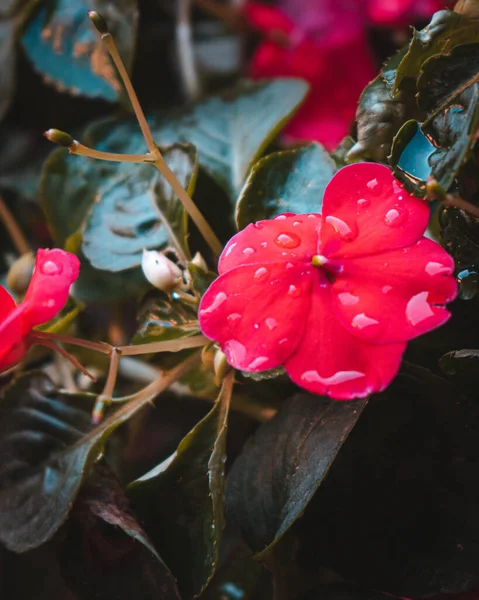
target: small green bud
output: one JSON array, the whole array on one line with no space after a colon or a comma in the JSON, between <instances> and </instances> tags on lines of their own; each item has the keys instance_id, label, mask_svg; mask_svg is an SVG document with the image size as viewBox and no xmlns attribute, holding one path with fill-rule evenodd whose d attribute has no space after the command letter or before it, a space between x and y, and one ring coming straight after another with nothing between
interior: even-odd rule
<instances>
[{"instance_id":1,"label":"small green bud","mask_svg":"<svg viewBox=\"0 0 479 600\"><path fill-rule=\"evenodd\" d=\"M63 147L70 148L75 145L75 141L72 136L65 132L55 129L50 129L44 132L44 136L50 141Z\"/></svg>"},{"instance_id":2,"label":"small green bud","mask_svg":"<svg viewBox=\"0 0 479 600\"><path fill-rule=\"evenodd\" d=\"M95 11L88 11L88 15L93 24L97 30L101 34L108 34L109 32L108 26L105 20L99 12Z\"/></svg>"},{"instance_id":3,"label":"small green bud","mask_svg":"<svg viewBox=\"0 0 479 600\"><path fill-rule=\"evenodd\" d=\"M426 185L426 199L430 201L444 201L446 198L446 192L434 177L430 176L427 180Z\"/></svg>"}]
</instances>

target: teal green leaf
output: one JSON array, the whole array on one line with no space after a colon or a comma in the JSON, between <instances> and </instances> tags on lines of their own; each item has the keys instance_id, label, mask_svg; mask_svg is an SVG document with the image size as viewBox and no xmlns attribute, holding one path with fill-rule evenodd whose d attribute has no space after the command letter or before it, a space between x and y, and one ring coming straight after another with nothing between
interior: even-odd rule
<instances>
[{"instance_id":1,"label":"teal green leaf","mask_svg":"<svg viewBox=\"0 0 479 600\"><path fill-rule=\"evenodd\" d=\"M116 272L132 268L141 264L142 250L155 248L164 249L170 245L176 247L183 255L188 254L187 241L187 215L181 203L157 169L151 165L128 164L121 166L117 174L99 190L86 224L83 239L83 252L94 268ZM191 194L193 192L197 168L197 157L195 148L190 145L177 144L161 149L163 156L183 187Z\"/></svg>"},{"instance_id":2,"label":"teal green leaf","mask_svg":"<svg viewBox=\"0 0 479 600\"><path fill-rule=\"evenodd\" d=\"M290 212L299 214L304 213L321 213L322 201L325 188L336 171L336 165L324 148L316 142L305 147L273 153L259 160L254 166L240 194L236 208L236 221L238 229L242 229L251 223L264 219L269 219L281 213Z\"/></svg>"},{"instance_id":3,"label":"teal green leaf","mask_svg":"<svg viewBox=\"0 0 479 600\"><path fill-rule=\"evenodd\" d=\"M94 464L102 455L105 443L113 431L143 407L162 391L159 386L115 410L97 427L92 427L90 414L96 397L92 395L67 393L57 390L49 378L42 373L32 372L15 380L6 390L0 404L0 452L3 458L0 473L0 541L9 549L19 553L35 548L49 540L66 520L82 484ZM194 367L199 361L199 355L195 354L163 377L163 389Z\"/></svg>"},{"instance_id":4,"label":"teal green leaf","mask_svg":"<svg viewBox=\"0 0 479 600\"><path fill-rule=\"evenodd\" d=\"M196 265L192 262L188 262L187 265L188 272L191 279L192 284L194 292L200 297L204 294L211 284L218 276L217 274L211 271L205 270L199 266Z\"/></svg>"},{"instance_id":5,"label":"teal green leaf","mask_svg":"<svg viewBox=\"0 0 479 600\"><path fill-rule=\"evenodd\" d=\"M183 440L174 454L147 474L130 485L128 491L135 510L153 543L161 549L162 555L175 576L183 599L187 600L198 597L210 581L215 571L218 560L219 545L224 525L223 507L224 501L227 417L233 382L231 373L225 380L219 397L213 409Z\"/></svg>"},{"instance_id":6,"label":"teal green leaf","mask_svg":"<svg viewBox=\"0 0 479 600\"><path fill-rule=\"evenodd\" d=\"M41 8L33 17L24 32L22 39L24 51L36 70L59 90L65 90L72 94L104 99L111 102L117 102L122 92L122 84L115 68L109 58L100 37L88 18L87 14L88 10L97 10L103 15L118 46L120 54L127 65L132 65L138 20L138 9L136 0L57 0L52 11L47 7Z\"/></svg>"}]
</instances>

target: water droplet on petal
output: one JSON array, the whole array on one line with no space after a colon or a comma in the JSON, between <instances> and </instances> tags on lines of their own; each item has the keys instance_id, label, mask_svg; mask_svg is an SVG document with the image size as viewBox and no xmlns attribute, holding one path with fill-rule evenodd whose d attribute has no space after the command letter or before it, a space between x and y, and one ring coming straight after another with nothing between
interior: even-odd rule
<instances>
[{"instance_id":1,"label":"water droplet on petal","mask_svg":"<svg viewBox=\"0 0 479 600\"><path fill-rule=\"evenodd\" d=\"M235 366L243 361L246 355L246 349L243 344L236 340L230 340L225 343L224 352L230 365Z\"/></svg>"},{"instance_id":2,"label":"water droplet on petal","mask_svg":"<svg viewBox=\"0 0 479 600\"><path fill-rule=\"evenodd\" d=\"M248 247L243 250L243 254L246 256L250 256L255 253L255 250L253 248L249 247Z\"/></svg>"},{"instance_id":3,"label":"water droplet on petal","mask_svg":"<svg viewBox=\"0 0 479 600\"><path fill-rule=\"evenodd\" d=\"M290 262L287 262L285 266L286 269L290 269L294 267L294 264Z\"/></svg>"},{"instance_id":4,"label":"water droplet on petal","mask_svg":"<svg viewBox=\"0 0 479 600\"><path fill-rule=\"evenodd\" d=\"M260 281L264 281L268 276L268 271L266 268L262 267L261 267L257 269L254 274L254 278Z\"/></svg>"},{"instance_id":5,"label":"water droplet on petal","mask_svg":"<svg viewBox=\"0 0 479 600\"><path fill-rule=\"evenodd\" d=\"M254 323L253 326L254 329L257 330L259 329L259 325L258 323Z\"/></svg>"},{"instance_id":6,"label":"water droplet on petal","mask_svg":"<svg viewBox=\"0 0 479 600\"><path fill-rule=\"evenodd\" d=\"M229 256L230 254L234 249L237 245L237 242L232 242L228 247L225 252L225 257Z\"/></svg>"},{"instance_id":7,"label":"water droplet on petal","mask_svg":"<svg viewBox=\"0 0 479 600\"><path fill-rule=\"evenodd\" d=\"M282 345L289 342L289 338L284 338L279 341L279 345Z\"/></svg>"},{"instance_id":8,"label":"water droplet on petal","mask_svg":"<svg viewBox=\"0 0 479 600\"><path fill-rule=\"evenodd\" d=\"M218 308L226 301L227 297L227 295L223 292L219 292L216 296L211 305L206 309L202 309L200 312L201 315L208 314L212 313L213 312Z\"/></svg>"},{"instance_id":9,"label":"water droplet on petal","mask_svg":"<svg viewBox=\"0 0 479 600\"><path fill-rule=\"evenodd\" d=\"M386 213L385 218L385 222L388 226L393 227L398 227L402 225L407 221L408 217L408 213L407 209L397 205L391 209Z\"/></svg>"},{"instance_id":10,"label":"water droplet on petal","mask_svg":"<svg viewBox=\"0 0 479 600\"><path fill-rule=\"evenodd\" d=\"M403 187L398 180L397 180L393 178L392 183L393 188L393 192L396 194L401 194L403 191Z\"/></svg>"},{"instance_id":11,"label":"water droplet on petal","mask_svg":"<svg viewBox=\"0 0 479 600\"><path fill-rule=\"evenodd\" d=\"M279 215L275 217L274 220L279 220L277 221L285 220L287 218L286 215Z\"/></svg>"},{"instance_id":12,"label":"water droplet on petal","mask_svg":"<svg viewBox=\"0 0 479 600\"><path fill-rule=\"evenodd\" d=\"M356 315L352 320L352 325L357 328L361 330L374 325L378 325L380 322L372 318L363 313L361 313Z\"/></svg>"},{"instance_id":13,"label":"water droplet on petal","mask_svg":"<svg viewBox=\"0 0 479 600\"><path fill-rule=\"evenodd\" d=\"M267 242L261 242L260 246L264 248L266 248L268 244Z\"/></svg>"},{"instance_id":14,"label":"water droplet on petal","mask_svg":"<svg viewBox=\"0 0 479 600\"><path fill-rule=\"evenodd\" d=\"M376 178L373 179L366 183L366 185L370 191L374 196L377 196L381 194L381 190L382 186L381 186Z\"/></svg>"},{"instance_id":15,"label":"water droplet on petal","mask_svg":"<svg viewBox=\"0 0 479 600\"><path fill-rule=\"evenodd\" d=\"M46 261L45 263L41 265L40 269L43 274L48 275L56 275L61 273L63 269L62 266L52 261Z\"/></svg>"},{"instance_id":16,"label":"water droplet on petal","mask_svg":"<svg viewBox=\"0 0 479 600\"><path fill-rule=\"evenodd\" d=\"M449 273L450 271L449 267L443 265L443 264L436 262L429 262L428 264L427 262L425 269L426 273L433 276L434 275Z\"/></svg>"},{"instance_id":17,"label":"water droplet on petal","mask_svg":"<svg viewBox=\"0 0 479 600\"><path fill-rule=\"evenodd\" d=\"M301 220L297 220L293 222L293 226L297 227L298 226L302 224L302 221Z\"/></svg>"},{"instance_id":18,"label":"water droplet on petal","mask_svg":"<svg viewBox=\"0 0 479 600\"><path fill-rule=\"evenodd\" d=\"M267 362L269 361L269 357L260 356L253 360L248 366L248 370L254 370L259 368Z\"/></svg>"},{"instance_id":19,"label":"water droplet on petal","mask_svg":"<svg viewBox=\"0 0 479 600\"><path fill-rule=\"evenodd\" d=\"M311 371L306 371L302 374L301 379L309 383L320 383L327 386L330 385L337 385L360 378L365 376L365 374L361 372L357 371L339 371L333 375L329 377L324 377L320 376L316 370L309 370Z\"/></svg>"},{"instance_id":20,"label":"water droplet on petal","mask_svg":"<svg viewBox=\"0 0 479 600\"><path fill-rule=\"evenodd\" d=\"M241 314L239 313L231 313L231 314L227 316L227 320L231 322L234 322L241 318Z\"/></svg>"},{"instance_id":21,"label":"water droplet on petal","mask_svg":"<svg viewBox=\"0 0 479 600\"><path fill-rule=\"evenodd\" d=\"M293 297L297 297L301 294L301 290L294 285L291 284L289 287L288 291L288 295Z\"/></svg>"},{"instance_id":22,"label":"water droplet on petal","mask_svg":"<svg viewBox=\"0 0 479 600\"><path fill-rule=\"evenodd\" d=\"M42 304L43 307L51 308L51 307L55 306L55 300L53 299L49 299L42 302Z\"/></svg>"},{"instance_id":23,"label":"water droplet on petal","mask_svg":"<svg viewBox=\"0 0 479 600\"><path fill-rule=\"evenodd\" d=\"M362 209L369 207L370 203L370 202L368 199L362 198L357 201L357 206Z\"/></svg>"},{"instance_id":24,"label":"water droplet on petal","mask_svg":"<svg viewBox=\"0 0 479 600\"><path fill-rule=\"evenodd\" d=\"M267 318L265 321L265 323L268 329L271 330L275 329L278 325L277 320L273 318Z\"/></svg>"},{"instance_id":25,"label":"water droplet on petal","mask_svg":"<svg viewBox=\"0 0 479 600\"><path fill-rule=\"evenodd\" d=\"M343 306L351 306L357 304L359 301L359 297L353 295L353 294L346 292L344 292L337 295L340 302Z\"/></svg>"},{"instance_id":26,"label":"water droplet on petal","mask_svg":"<svg viewBox=\"0 0 479 600\"><path fill-rule=\"evenodd\" d=\"M280 233L275 240L275 243L282 248L291 249L298 247L300 245L301 241L300 237L294 233Z\"/></svg>"},{"instance_id":27,"label":"water droplet on petal","mask_svg":"<svg viewBox=\"0 0 479 600\"><path fill-rule=\"evenodd\" d=\"M326 217L325 222L332 225L341 238L348 241L352 241L356 238L358 234L356 225L353 229L344 221L336 217L330 215Z\"/></svg>"},{"instance_id":28,"label":"water droplet on petal","mask_svg":"<svg viewBox=\"0 0 479 600\"><path fill-rule=\"evenodd\" d=\"M411 325L416 326L428 318L435 315L427 300L429 293L430 292L424 291L412 297L407 304L406 309L406 316Z\"/></svg>"},{"instance_id":29,"label":"water droplet on petal","mask_svg":"<svg viewBox=\"0 0 479 600\"><path fill-rule=\"evenodd\" d=\"M393 289L392 286L391 286L385 285L387 286L383 286L382 291L382 293L386 294Z\"/></svg>"}]
</instances>

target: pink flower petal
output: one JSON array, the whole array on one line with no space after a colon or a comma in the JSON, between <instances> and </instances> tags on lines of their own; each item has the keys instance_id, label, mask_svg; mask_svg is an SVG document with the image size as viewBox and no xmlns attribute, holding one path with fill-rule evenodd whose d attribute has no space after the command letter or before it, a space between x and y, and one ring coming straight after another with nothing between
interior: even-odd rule
<instances>
[{"instance_id":1,"label":"pink flower petal","mask_svg":"<svg viewBox=\"0 0 479 600\"><path fill-rule=\"evenodd\" d=\"M297 265L288 269L283 263L271 263L263 265L250 265L238 267L221 276L212 284L203 297L199 309L199 320L201 329L205 336L220 343L229 363L236 368L246 371L255 372L273 369L283 364L285 360L295 349L302 336L309 307L312 268L304 268Z\"/></svg>"},{"instance_id":2,"label":"pink flower petal","mask_svg":"<svg viewBox=\"0 0 479 600\"><path fill-rule=\"evenodd\" d=\"M33 327L51 320L65 305L68 298L70 286L78 278L80 263L76 256L60 249L45 250L40 248L37 254L34 272L25 296L24 303L27 308L23 318L25 335Z\"/></svg>"},{"instance_id":3,"label":"pink flower petal","mask_svg":"<svg viewBox=\"0 0 479 600\"><path fill-rule=\"evenodd\" d=\"M285 369L292 380L301 387L315 394L326 395L339 400L346 400L364 396L383 390L397 374L406 343L376 345L363 342L346 331L337 318L330 286L322 286L320 278L313 278L311 305L304 334L296 351L285 363Z\"/></svg>"},{"instance_id":4,"label":"pink flower petal","mask_svg":"<svg viewBox=\"0 0 479 600\"><path fill-rule=\"evenodd\" d=\"M352 334L360 339L377 343L389 343L409 340L435 328L447 321L450 314L442 305L453 300L457 292L457 283L453 276L454 262L451 256L438 244L426 238L422 238L419 242L406 248L393 250L375 255L343 261L343 270L332 285L336 309L343 323Z\"/></svg>"},{"instance_id":5,"label":"pink flower petal","mask_svg":"<svg viewBox=\"0 0 479 600\"><path fill-rule=\"evenodd\" d=\"M255 2L249 2L242 7L242 13L249 25L263 32L268 33L276 31L280 31L287 34L293 31L295 25L291 18L287 16L284 12L274 7Z\"/></svg>"},{"instance_id":6,"label":"pink flower petal","mask_svg":"<svg viewBox=\"0 0 479 600\"><path fill-rule=\"evenodd\" d=\"M219 260L218 268L220 275L240 265L282 262L287 265L288 261L298 262L302 261L310 265L312 256L317 252L319 230L321 223L321 216L316 214L304 215L296 215L289 213L270 219L251 224L234 236L227 244Z\"/></svg>"},{"instance_id":7,"label":"pink flower petal","mask_svg":"<svg viewBox=\"0 0 479 600\"><path fill-rule=\"evenodd\" d=\"M21 340L22 336L22 328L21 319L22 309L16 306L15 301L5 288L0 286L0 371L5 369L7 356L10 352L13 346Z\"/></svg>"},{"instance_id":8,"label":"pink flower petal","mask_svg":"<svg viewBox=\"0 0 479 600\"><path fill-rule=\"evenodd\" d=\"M323 205L323 223L320 236L321 254L334 258L340 258L364 256L411 245L421 238L427 226L429 215L429 208L427 204L409 194L393 176L391 170L386 166L373 163L357 163L345 167L336 173L325 190Z\"/></svg>"}]
</instances>

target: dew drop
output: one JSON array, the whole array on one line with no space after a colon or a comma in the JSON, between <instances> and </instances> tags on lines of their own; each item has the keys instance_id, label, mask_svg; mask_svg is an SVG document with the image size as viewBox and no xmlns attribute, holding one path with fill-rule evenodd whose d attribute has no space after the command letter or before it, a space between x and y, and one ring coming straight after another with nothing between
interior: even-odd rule
<instances>
[{"instance_id":1,"label":"dew drop","mask_svg":"<svg viewBox=\"0 0 479 600\"><path fill-rule=\"evenodd\" d=\"M285 266L286 269L290 269L294 267L294 264L290 262L287 262Z\"/></svg>"},{"instance_id":2,"label":"dew drop","mask_svg":"<svg viewBox=\"0 0 479 600\"><path fill-rule=\"evenodd\" d=\"M400 206L397 205L391 209L386 213L385 218L385 222L388 226L393 227L398 227L402 225L407 221L408 217L408 210Z\"/></svg>"},{"instance_id":3,"label":"dew drop","mask_svg":"<svg viewBox=\"0 0 479 600\"><path fill-rule=\"evenodd\" d=\"M273 318L267 318L265 321L265 323L268 329L271 330L275 329L278 325L277 320Z\"/></svg>"},{"instance_id":4,"label":"dew drop","mask_svg":"<svg viewBox=\"0 0 479 600\"><path fill-rule=\"evenodd\" d=\"M289 342L289 339L288 338L284 338L279 341L279 345L282 345Z\"/></svg>"},{"instance_id":5,"label":"dew drop","mask_svg":"<svg viewBox=\"0 0 479 600\"><path fill-rule=\"evenodd\" d=\"M365 376L365 374L361 372L357 371L339 371L333 375L329 377L324 377L320 376L316 370L309 370L311 371L306 371L302 374L301 379L309 383L320 383L327 386L330 385L337 385L360 378Z\"/></svg>"},{"instance_id":6,"label":"dew drop","mask_svg":"<svg viewBox=\"0 0 479 600\"><path fill-rule=\"evenodd\" d=\"M229 256L234 249L237 245L237 242L233 242L233 243L229 245L225 252L225 257Z\"/></svg>"},{"instance_id":7,"label":"dew drop","mask_svg":"<svg viewBox=\"0 0 479 600\"><path fill-rule=\"evenodd\" d=\"M254 323L253 326L254 329L257 330L259 329L259 325L258 323Z\"/></svg>"},{"instance_id":8,"label":"dew drop","mask_svg":"<svg viewBox=\"0 0 479 600\"><path fill-rule=\"evenodd\" d=\"M269 361L269 358L264 356L260 356L255 359L248 365L247 369L250 370L256 370Z\"/></svg>"},{"instance_id":9,"label":"dew drop","mask_svg":"<svg viewBox=\"0 0 479 600\"><path fill-rule=\"evenodd\" d=\"M51 308L55 306L55 300L53 299L47 299L49 300L45 300L42 304L42 306L47 308Z\"/></svg>"},{"instance_id":10,"label":"dew drop","mask_svg":"<svg viewBox=\"0 0 479 600\"><path fill-rule=\"evenodd\" d=\"M427 262L425 269L426 273L433 276L434 275L449 273L450 269L442 264L437 262L429 262L428 264Z\"/></svg>"},{"instance_id":11,"label":"dew drop","mask_svg":"<svg viewBox=\"0 0 479 600\"><path fill-rule=\"evenodd\" d=\"M261 242L260 246L264 248L266 248L268 244L267 242Z\"/></svg>"},{"instance_id":12,"label":"dew drop","mask_svg":"<svg viewBox=\"0 0 479 600\"><path fill-rule=\"evenodd\" d=\"M302 221L300 220L295 221L293 222L293 226L297 227L298 226L302 224Z\"/></svg>"},{"instance_id":13,"label":"dew drop","mask_svg":"<svg viewBox=\"0 0 479 600\"><path fill-rule=\"evenodd\" d=\"M389 286L387 285L382 287L382 293L386 294L393 289L392 286Z\"/></svg>"},{"instance_id":14,"label":"dew drop","mask_svg":"<svg viewBox=\"0 0 479 600\"><path fill-rule=\"evenodd\" d=\"M255 250L253 248L249 247L248 247L243 250L243 254L246 256L250 256L255 253Z\"/></svg>"},{"instance_id":15,"label":"dew drop","mask_svg":"<svg viewBox=\"0 0 479 600\"><path fill-rule=\"evenodd\" d=\"M357 206L363 209L367 208L370 204L370 201L364 198L362 198L357 201Z\"/></svg>"},{"instance_id":16,"label":"dew drop","mask_svg":"<svg viewBox=\"0 0 479 600\"><path fill-rule=\"evenodd\" d=\"M219 292L210 306L206 309L202 309L200 312L201 315L208 314L210 314L220 307L227 299L227 295L223 292Z\"/></svg>"},{"instance_id":17,"label":"dew drop","mask_svg":"<svg viewBox=\"0 0 479 600\"><path fill-rule=\"evenodd\" d=\"M371 180L366 184L367 187L374 196L378 196L381 192L381 186L376 178L375 178Z\"/></svg>"},{"instance_id":18,"label":"dew drop","mask_svg":"<svg viewBox=\"0 0 479 600\"><path fill-rule=\"evenodd\" d=\"M275 243L282 248L291 249L297 248L300 245L301 241L300 237L294 233L280 233L275 240Z\"/></svg>"},{"instance_id":19,"label":"dew drop","mask_svg":"<svg viewBox=\"0 0 479 600\"><path fill-rule=\"evenodd\" d=\"M266 268L262 267L261 267L257 269L254 274L254 278L258 280L259 281L264 281L268 276L268 271Z\"/></svg>"},{"instance_id":20,"label":"dew drop","mask_svg":"<svg viewBox=\"0 0 479 600\"><path fill-rule=\"evenodd\" d=\"M345 221L336 217L330 215L326 217L325 222L332 225L341 238L348 241L353 241L357 236L357 230L353 230Z\"/></svg>"},{"instance_id":21,"label":"dew drop","mask_svg":"<svg viewBox=\"0 0 479 600\"><path fill-rule=\"evenodd\" d=\"M352 294L348 292L338 293L338 298L340 302L343 306L351 306L357 304L359 301L359 297L355 296Z\"/></svg>"},{"instance_id":22,"label":"dew drop","mask_svg":"<svg viewBox=\"0 0 479 600\"><path fill-rule=\"evenodd\" d=\"M298 297L301 293L300 289L296 287L297 286L291 284L289 287L288 291L288 295L294 297Z\"/></svg>"},{"instance_id":23,"label":"dew drop","mask_svg":"<svg viewBox=\"0 0 479 600\"><path fill-rule=\"evenodd\" d=\"M416 326L428 318L435 315L427 300L429 293L430 292L424 291L412 297L407 304L406 309L406 316L411 325Z\"/></svg>"},{"instance_id":24,"label":"dew drop","mask_svg":"<svg viewBox=\"0 0 479 600\"><path fill-rule=\"evenodd\" d=\"M51 261L46 261L40 268L41 272L46 275L56 275L62 273L63 267L62 269L62 265L56 264L55 262Z\"/></svg>"},{"instance_id":25,"label":"dew drop","mask_svg":"<svg viewBox=\"0 0 479 600\"><path fill-rule=\"evenodd\" d=\"M361 313L356 315L352 320L352 325L357 328L361 330L374 325L378 325L380 322L372 318L363 313Z\"/></svg>"},{"instance_id":26,"label":"dew drop","mask_svg":"<svg viewBox=\"0 0 479 600\"><path fill-rule=\"evenodd\" d=\"M283 221L281 220L286 220L286 215L279 215L275 217L274 220Z\"/></svg>"},{"instance_id":27,"label":"dew drop","mask_svg":"<svg viewBox=\"0 0 479 600\"><path fill-rule=\"evenodd\" d=\"M244 345L238 341L233 339L226 342L224 348L224 352L226 356L229 363L233 366L235 366L243 362L246 355L246 349Z\"/></svg>"},{"instance_id":28,"label":"dew drop","mask_svg":"<svg viewBox=\"0 0 479 600\"><path fill-rule=\"evenodd\" d=\"M231 322L234 322L241 318L241 314L239 313L231 313L231 314L227 316L227 320Z\"/></svg>"}]
</instances>

